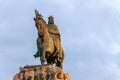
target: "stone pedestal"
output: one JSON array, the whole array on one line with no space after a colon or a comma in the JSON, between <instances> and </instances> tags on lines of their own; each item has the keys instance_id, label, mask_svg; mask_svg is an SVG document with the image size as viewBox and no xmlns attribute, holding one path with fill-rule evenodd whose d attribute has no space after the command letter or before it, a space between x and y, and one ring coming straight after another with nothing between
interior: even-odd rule
<instances>
[{"instance_id":1,"label":"stone pedestal","mask_svg":"<svg viewBox=\"0 0 120 80\"><path fill-rule=\"evenodd\" d=\"M68 74L63 72L59 67L55 67L51 65L34 65L32 66L28 66L20 67L20 72L14 76L13 80L70 80L70 78Z\"/></svg>"}]
</instances>

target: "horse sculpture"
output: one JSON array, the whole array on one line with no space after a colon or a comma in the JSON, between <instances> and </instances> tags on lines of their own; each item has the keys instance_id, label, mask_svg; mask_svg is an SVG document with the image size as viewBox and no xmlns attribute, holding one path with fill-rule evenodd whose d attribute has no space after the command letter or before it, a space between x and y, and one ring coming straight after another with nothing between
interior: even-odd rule
<instances>
[{"instance_id":1,"label":"horse sculpture","mask_svg":"<svg viewBox=\"0 0 120 80\"><path fill-rule=\"evenodd\" d=\"M64 53L62 48L61 46L61 51L57 51L56 46L55 48L54 42L50 35L48 31L48 27L46 23L41 14L39 14L39 13L36 9L35 11L36 17L34 18L36 27L37 27L38 33L37 43L37 47L38 51L37 52L34 56L36 59L36 57L40 57L40 59L42 66L46 61L48 64L52 64L52 66L55 62L56 66L57 66L61 68L62 68L62 64L64 57Z\"/></svg>"}]
</instances>

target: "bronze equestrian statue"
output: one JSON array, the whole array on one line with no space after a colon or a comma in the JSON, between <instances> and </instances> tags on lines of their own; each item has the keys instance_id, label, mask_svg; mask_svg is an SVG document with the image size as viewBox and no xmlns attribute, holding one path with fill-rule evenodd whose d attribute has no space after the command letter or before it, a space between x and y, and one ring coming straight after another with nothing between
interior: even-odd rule
<instances>
[{"instance_id":1,"label":"bronze equestrian statue","mask_svg":"<svg viewBox=\"0 0 120 80\"><path fill-rule=\"evenodd\" d=\"M34 56L35 58L40 57L40 59L42 66L46 61L48 65L49 64L57 64L55 65L61 68L62 68L62 64L64 57L64 51L61 45L61 43L59 31L57 27L54 23L54 19L51 15L48 19L49 19L48 24L46 24L45 20L44 20L42 15L40 14L39 13L36 9L35 12L36 17L34 18L36 27L38 31L37 46L37 52Z\"/></svg>"}]
</instances>

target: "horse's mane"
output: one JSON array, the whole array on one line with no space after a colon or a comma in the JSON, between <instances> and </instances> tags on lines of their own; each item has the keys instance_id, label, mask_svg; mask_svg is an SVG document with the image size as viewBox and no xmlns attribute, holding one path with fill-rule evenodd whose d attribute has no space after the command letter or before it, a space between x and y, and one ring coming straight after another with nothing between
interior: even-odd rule
<instances>
[{"instance_id":1,"label":"horse's mane","mask_svg":"<svg viewBox=\"0 0 120 80\"><path fill-rule=\"evenodd\" d=\"M44 19L42 18L43 21L46 27L48 28L46 23Z\"/></svg>"}]
</instances>

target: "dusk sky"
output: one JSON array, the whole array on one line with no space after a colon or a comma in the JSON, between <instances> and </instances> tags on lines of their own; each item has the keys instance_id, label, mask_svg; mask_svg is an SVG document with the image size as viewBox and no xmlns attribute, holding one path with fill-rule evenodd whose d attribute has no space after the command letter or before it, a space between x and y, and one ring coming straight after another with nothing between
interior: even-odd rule
<instances>
[{"instance_id":1,"label":"dusk sky","mask_svg":"<svg viewBox=\"0 0 120 80\"><path fill-rule=\"evenodd\" d=\"M65 58L63 64L63 69L64 71L69 73L71 80L120 80L120 0L0 0L0 64L0 80L12 80L14 75L19 72L19 68L20 66L31 65L36 65L40 64L39 57L38 59L34 59L33 55L36 53L37 49L36 44L37 34L37 30L33 19L35 15L34 12L35 9L38 9L41 14L42 14L44 19L48 22L48 18L50 15L54 16L55 23L59 28L60 34L61 32L62 47L64 48L65 54Z\"/></svg>"}]
</instances>

